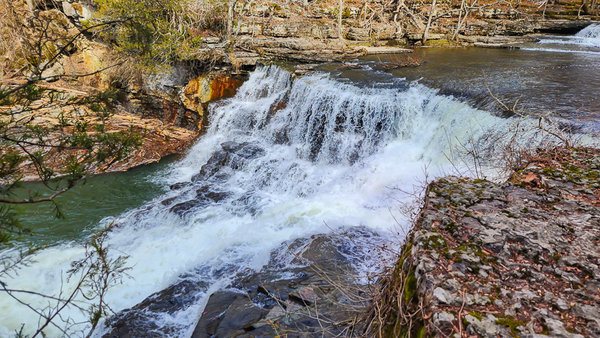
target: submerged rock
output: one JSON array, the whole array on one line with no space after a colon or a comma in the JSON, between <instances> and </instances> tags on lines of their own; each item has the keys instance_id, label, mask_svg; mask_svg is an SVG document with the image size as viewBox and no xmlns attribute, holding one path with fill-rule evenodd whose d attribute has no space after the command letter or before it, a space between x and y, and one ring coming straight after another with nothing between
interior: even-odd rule
<instances>
[{"instance_id":1,"label":"submerged rock","mask_svg":"<svg viewBox=\"0 0 600 338\"><path fill-rule=\"evenodd\" d=\"M133 307L122 311L108 319L105 324L109 328L109 332L103 335L104 338L128 338L151 337L164 337L176 330L177 328L166 326L161 326L157 320L160 314L167 315L171 315L185 309L198 300L197 297L208 289L208 285L206 282L198 281L192 278L187 278L183 277L180 281L163 290L148 297L140 303Z\"/></svg>"},{"instance_id":2,"label":"submerged rock","mask_svg":"<svg viewBox=\"0 0 600 338\"><path fill-rule=\"evenodd\" d=\"M200 172L192 177L192 182L200 182L209 180L212 178L219 180L226 179L231 174L228 170L235 170L244 166L247 161L264 155L265 153L264 149L256 145L247 142L241 143L230 141L222 144L222 150L217 150L201 168Z\"/></svg>"},{"instance_id":3,"label":"submerged rock","mask_svg":"<svg viewBox=\"0 0 600 338\"><path fill-rule=\"evenodd\" d=\"M198 209L207 206L221 203L232 194L228 192L215 190L215 188L211 185L206 185L196 190L196 197L193 199L178 203L174 205L170 208L170 211L181 216ZM164 205L169 205L179 198L177 197L173 197L160 202Z\"/></svg>"}]
</instances>

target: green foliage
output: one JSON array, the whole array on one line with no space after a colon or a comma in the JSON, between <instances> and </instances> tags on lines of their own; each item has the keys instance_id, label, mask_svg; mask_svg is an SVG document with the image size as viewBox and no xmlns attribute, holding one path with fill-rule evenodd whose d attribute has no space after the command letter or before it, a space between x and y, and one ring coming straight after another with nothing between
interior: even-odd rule
<instances>
[{"instance_id":1,"label":"green foliage","mask_svg":"<svg viewBox=\"0 0 600 338\"><path fill-rule=\"evenodd\" d=\"M16 88L0 87L0 100L10 105L0 106L0 196L0 245L7 244L12 237L31 234L25 227L21 226L17 215L11 207L15 204L34 204L38 202L54 203L52 198L36 198L35 193L24 200L16 196L24 196L19 182L27 175L34 175L44 182L53 196L69 190L88 175L91 169L102 165L108 166L125 158L134 149L141 145L142 134L133 129L111 132L107 131L106 122L113 114L113 101L117 94L113 91L100 92L80 100L36 85L37 81L30 81L35 83ZM47 118L41 123L37 122L38 116L57 110L56 119ZM62 215L57 205L56 216Z\"/></svg>"},{"instance_id":2,"label":"green foliage","mask_svg":"<svg viewBox=\"0 0 600 338\"><path fill-rule=\"evenodd\" d=\"M404 290L404 299L405 303L409 302L415 298L417 294L417 280L414 274L414 272L411 272L406 278L406 280Z\"/></svg>"},{"instance_id":3,"label":"green foliage","mask_svg":"<svg viewBox=\"0 0 600 338\"><path fill-rule=\"evenodd\" d=\"M110 307L106 304L105 299L106 294L109 289L117 285L122 283L124 277L127 277L127 271L132 268L126 266L126 261L129 256L119 256L112 258L110 254L110 246L105 243L113 225L111 224L91 237L85 245L86 251L85 257L71 263L71 268L67 272L68 278L81 278L80 287L84 297L89 300L96 300L96 303L92 303L86 311L89 317L89 320L92 325L91 333L97 325L101 318L109 315Z\"/></svg>"},{"instance_id":4,"label":"green foliage","mask_svg":"<svg viewBox=\"0 0 600 338\"><path fill-rule=\"evenodd\" d=\"M162 63L169 63L176 60L187 59L197 48L202 42L202 38L189 33L215 24L214 18L206 18L207 14L190 10L190 3L184 0L97 0L98 11L95 15L96 20L117 22L116 24L102 32L101 36L108 41L113 42L117 50L129 56L138 57L144 62L147 68L154 68ZM215 5L213 9L219 7Z\"/></svg>"}]
</instances>

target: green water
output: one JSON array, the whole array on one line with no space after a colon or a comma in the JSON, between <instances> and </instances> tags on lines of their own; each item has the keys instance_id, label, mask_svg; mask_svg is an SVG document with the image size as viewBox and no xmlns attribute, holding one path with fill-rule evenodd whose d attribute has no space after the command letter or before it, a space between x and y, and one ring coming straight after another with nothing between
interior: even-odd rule
<instances>
[{"instance_id":1,"label":"green water","mask_svg":"<svg viewBox=\"0 0 600 338\"><path fill-rule=\"evenodd\" d=\"M125 172L103 174L91 177L55 199L65 218L57 218L55 208L52 203L44 203L36 205L19 205L13 209L17 213L22 225L34 231L35 235L17 238L18 242L25 244L52 245L64 242L81 240L98 228L102 220L108 217L114 217L140 206L169 189L160 179L167 171L169 164L177 160L177 156L170 156L156 163L135 168ZM20 192L24 193L23 197L30 193L35 196L45 196L49 194L48 190L41 182L26 182Z\"/></svg>"}]
</instances>

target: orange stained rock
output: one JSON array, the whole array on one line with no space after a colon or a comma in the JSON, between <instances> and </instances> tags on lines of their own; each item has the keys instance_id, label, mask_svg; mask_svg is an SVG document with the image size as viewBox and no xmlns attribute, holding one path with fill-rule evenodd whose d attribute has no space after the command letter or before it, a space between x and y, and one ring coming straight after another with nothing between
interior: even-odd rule
<instances>
[{"instance_id":1,"label":"orange stained rock","mask_svg":"<svg viewBox=\"0 0 600 338\"><path fill-rule=\"evenodd\" d=\"M221 98L233 97L236 93L238 88L242 85L243 81L239 79L233 77L227 76L219 76L214 78L210 84L211 90L210 96L210 100Z\"/></svg>"}]
</instances>

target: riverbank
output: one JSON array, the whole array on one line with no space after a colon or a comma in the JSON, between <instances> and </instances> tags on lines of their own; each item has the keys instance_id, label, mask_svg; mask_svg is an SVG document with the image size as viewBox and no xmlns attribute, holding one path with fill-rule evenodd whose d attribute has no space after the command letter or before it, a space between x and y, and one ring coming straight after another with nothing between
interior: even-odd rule
<instances>
[{"instance_id":1,"label":"riverbank","mask_svg":"<svg viewBox=\"0 0 600 338\"><path fill-rule=\"evenodd\" d=\"M229 72L213 71L189 80L187 84L178 88L164 88L151 91L141 90L132 92L119 90L113 92L114 98L107 100L111 110L106 118L93 111L93 105L82 103L94 97L106 87L100 82L101 88L81 82L55 81L51 83L43 83L38 86L51 94L31 103L24 110L21 106L0 107L8 111L24 111L15 118L30 120L31 125L46 127L60 124L62 118L71 121L81 120L93 125L102 121L105 131L110 134L133 130L141 135L141 145L135 149L124 159L106 161L88 169L88 173L93 175L111 172L125 171L134 167L157 162L166 156L185 153L200 134L207 121L206 109L209 102L219 99L233 96L244 80L244 76L232 76ZM48 167L57 172L63 171L64 157L68 155L83 155L82 150L66 150L54 149L50 144L46 147L33 146L26 151L43 151ZM28 160L21 164L24 182L39 180L39 174L35 166ZM6 83L10 85L18 85L24 81L17 76ZM57 135L47 135L49 141L65 130L56 130Z\"/></svg>"},{"instance_id":2,"label":"riverbank","mask_svg":"<svg viewBox=\"0 0 600 338\"><path fill-rule=\"evenodd\" d=\"M559 148L538 152L524 169L515 172L508 182L499 184L483 180L447 177L432 182L427 188L424 206L390 277L383 282L383 300L376 309L385 315L380 321L385 327L385 337L405 336L427 336L530 337L600 337L600 299L598 295L600 284L600 256L599 245L600 235L599 180L600 150L587 148L575 149Z\"/></svg>"}]
</instances>

